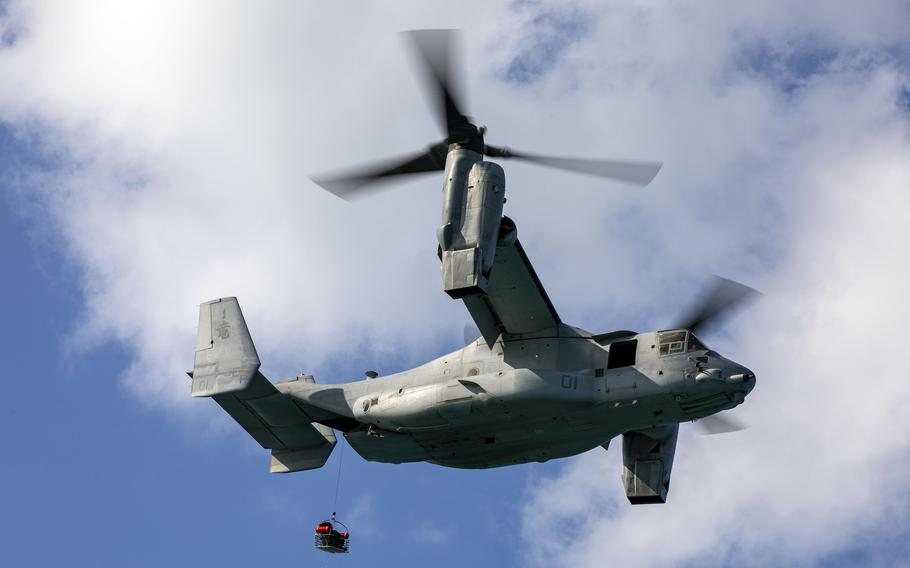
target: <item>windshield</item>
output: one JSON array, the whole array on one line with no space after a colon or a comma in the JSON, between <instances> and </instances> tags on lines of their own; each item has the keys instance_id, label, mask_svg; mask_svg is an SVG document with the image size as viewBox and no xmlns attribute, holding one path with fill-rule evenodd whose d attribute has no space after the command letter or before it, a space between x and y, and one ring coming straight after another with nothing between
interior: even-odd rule
<instances>
[{"instance_id":1,"label":"windshield","mask_svg":"<svg viewBox=\"0 0 910 568\"><path fill-rule=\"evenodd\" d=\"M687 331L683 330L672 331L662 332L658 334L659 344L659 351L660 355L670 355L685 352Z\"/></svg>"},{"instance_id":2,"label":"windshield","mask_svg":"<svg viewBox=\"0 0 910 568\"><path fill-rule=\"evenodd\" d=\"M661 356L670 355L686 352L705 351L708 349L695 335L685 330L672 330L658 333L659 352Z\"/></svg>"}]
</instances>

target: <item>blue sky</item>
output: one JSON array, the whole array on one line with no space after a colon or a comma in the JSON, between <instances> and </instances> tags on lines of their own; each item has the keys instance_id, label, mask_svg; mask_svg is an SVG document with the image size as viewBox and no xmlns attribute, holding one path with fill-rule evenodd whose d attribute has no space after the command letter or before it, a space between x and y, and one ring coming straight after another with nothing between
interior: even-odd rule
<instances>
[{"instance_id":1,"label":"blue sky","mask_svg":"<svg viewBox=\"0 0 910 568\"><path fill-rule=\"evenodd\" d=\"M904 3L881 1L856 14L848 3L816 2L668 4L515 2L461 9L418 2L396 13L366 4L351 8L277 4L269 10L211 4L1 4L0 38L0 234L8 404L2 420L0 555L5 564L183 565L193 562L231 566L265 561L317 566L366 561L379 566L548 565L599 566L606 562L633 566L892 565L905 558L910 497L905 378L890 360L848 355L880 351L879 337L900 337L910 309L904 297L910 278L901 244L910 241L907 21ZM352 206L319 192L307 175L416 148L439 135L395 32L420 27L465 28L466 102L496 143L557 154L664 160L664 170L646 191L509 164L508 211L562 318L594 331L663 327L715 272L761 288L766 299L708 339L712 346L757 370L760 385L738 413L754 427L737 435L700 438L683 429L668 505L631 509L622 494L618 453L598 450L570 460L477 472L418 465L368 464L345 447L322 470L285 476L268 475L266 454L210 402L187 396L197 303L222 295L238 295L269 377L275 381L306 369L324 383L356 378L369 368L391 373L458 347L466 312L440 292L433 244L439 209L436 179L408 182L401 190ZM343 455L338 515L351 523L354 553L346 559L319 554L311 548L312 525L332 511L339 462ZM566 524L577 528L577 546L567 551L552 535Z\"/></svg>"},{"instance_id":2,"label":"blue sky","mask_svg":"<svg viewBox=\"0 0 910 568\"><path fill-rule=\"evenodd\" d=\"M532 18L527 28L526 36L521 40L523 47L510 62L503 72L503 80L520 84L534 83L559 63L566 49L583 38L590 31L585 12L570 8L556 7L542 10Z\"/></svg>"}]
</instances>

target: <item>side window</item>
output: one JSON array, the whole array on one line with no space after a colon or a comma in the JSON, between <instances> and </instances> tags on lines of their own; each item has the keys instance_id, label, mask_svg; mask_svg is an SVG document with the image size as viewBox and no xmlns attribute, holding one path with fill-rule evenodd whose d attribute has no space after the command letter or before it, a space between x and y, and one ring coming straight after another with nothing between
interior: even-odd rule
<instances>
[{"instance_id":1,"label":"side window","mask_svg":"<svg viewBox=\"0 0 910 568\"><path fill-rule=\"evenodd\" d=\"M687 331L670 331L659 333L660 356L677 354L685 351Z\"/></svg>"},{"instance_id":2,"label":"side window","mask_svg":"<svg viewBox=\"0 0 910 568\"><path fill-rule=\"evenodd\" d=\"M630 340L611 343L609 348L608 363L607 368L610 369L631 366L635 364L637 345L637 340Z\"/></svg>"}]
</instances>

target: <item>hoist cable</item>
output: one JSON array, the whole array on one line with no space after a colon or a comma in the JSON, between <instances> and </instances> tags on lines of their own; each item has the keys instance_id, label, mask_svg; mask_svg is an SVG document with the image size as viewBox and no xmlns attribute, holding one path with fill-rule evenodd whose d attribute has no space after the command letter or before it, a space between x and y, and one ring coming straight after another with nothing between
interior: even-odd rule
<instances>
[{"instance_id":1,"label":"hoist cable","mask_svg":"<svg viewBox=\"0 0 910 568\"><path fill-rule=\"evenodd\" d=\"M340 443L338 466L336 484L336 488L333 506L333 510L337 508L337 504L340 485L341 474L341 470L343 458L343 453L344 445L343 440Z\"/></svg>"}]
</instances>

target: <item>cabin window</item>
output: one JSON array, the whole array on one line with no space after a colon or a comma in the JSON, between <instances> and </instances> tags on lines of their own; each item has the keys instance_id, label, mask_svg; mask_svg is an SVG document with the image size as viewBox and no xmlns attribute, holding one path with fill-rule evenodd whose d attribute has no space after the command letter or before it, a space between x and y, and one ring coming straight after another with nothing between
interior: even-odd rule
<instances>
[{"instance_id":1,"label":"cabin window","mask_svg":"<svg viewBox=\"0 0 910 568\"><path fill-rule=\"evenodd\" d=\"M685 352L687 332L684 329L680 331L671 331L659 333L660 355L671 355Z\"/></svg>"},{"instance_id":2,"label":"cabin window","mask_svg":"<svg viewBox=\"0 0 910 568\"><path fill-rule=\"evenodd\" d=\"M616 342L610 344L607 369L611 369L630 366L634 365L637 347L637 340L631 340Z\"/></svg>"}]
</instances>

